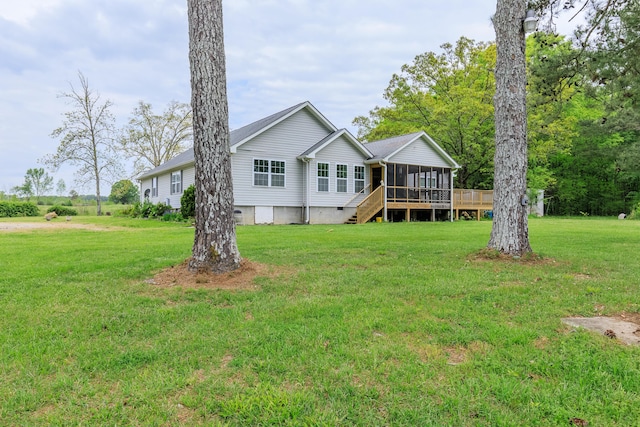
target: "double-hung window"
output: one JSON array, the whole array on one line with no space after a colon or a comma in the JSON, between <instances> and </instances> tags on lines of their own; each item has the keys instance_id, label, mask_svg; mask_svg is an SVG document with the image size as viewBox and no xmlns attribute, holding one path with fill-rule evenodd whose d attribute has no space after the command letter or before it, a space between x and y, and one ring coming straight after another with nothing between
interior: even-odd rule
<instances>
[{"instance_id":1,"label":"double-hung window","mask_svg":"<svg viewBox=\"0 0 640 427\"><path fill-rule=\"evenodd\" d=\"M354 165L354 193L359 193L364 190L365 182L365 167L356 165L355 167Z\"/></svg>"},{"instance_id":2,"label":"double-hung window","mask_svg":"<svg viewBox=\"0 0 640 427\"><path fill-rule=\"evenodd\" d=\"M170 193L173 194L178 194L182 193L182 170L178 171L175 171L171 173L171 178Z\"/></svg>"},{"instance_id":3,"label":"double-hung window","mask_svg":"<svg viewBox=\"0 0 640 427\"><path fill-rule=\"evenodd\" d=\"M158 177L153 177L151 187L152 185L151 197L157 197L158 195Z\"/></svg>"},{"instance_id":4,"label":"double-hung window","mask_svg":"<svg viewBox=\"0 0 640 427\"><path fill-rule=\"evenodd\" d=\"M271 161L271 187L285 187L285 161Z\"/></svg>"},{"instance_id":5,"label":"double-hung window","mask_svg":"<svg viewBox=\"0 0 640 427\"><path fill-rule=\"evenodd\" d=\"M329 163L325 163L319 162L317 165L317 192L329 192Z\"/></svg>"},{"instance_id":6,"label":"double-hung window","mask_svg":"<svg viewBox=\"0 0 640 427\"><path fill-rule=\"evenodd\" d=\"M253 172L253 180L254 186L279 187L285 187L285 161L260 159L254 159Z\"/></svg>"},{"instance_id":7,"label":"double-hung window","mask_svg":"<svg viewBox=\"0 0 640 427\"><path fill-rule=\"evenodd\" d=\"M342 164L336 164L336 191L342 193L346 193L348 185L348 165Z\"/></svg>"}]
</instances>

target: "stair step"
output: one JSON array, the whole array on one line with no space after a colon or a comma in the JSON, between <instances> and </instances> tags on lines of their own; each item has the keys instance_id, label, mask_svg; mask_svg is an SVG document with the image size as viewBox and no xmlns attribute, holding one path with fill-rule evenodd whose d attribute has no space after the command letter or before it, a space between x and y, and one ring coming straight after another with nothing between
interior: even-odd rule
<instances>
[{"instance_id":1,"label":"stair step","mask_svg":"<svg viewBox=\"0 0 640 427\"><path fill-rule=\"evenodd\" d=\"M346 221L345 220L345 224L357 224L357 215L354 215L351 217Z\"/></svg>"}]
</instances>

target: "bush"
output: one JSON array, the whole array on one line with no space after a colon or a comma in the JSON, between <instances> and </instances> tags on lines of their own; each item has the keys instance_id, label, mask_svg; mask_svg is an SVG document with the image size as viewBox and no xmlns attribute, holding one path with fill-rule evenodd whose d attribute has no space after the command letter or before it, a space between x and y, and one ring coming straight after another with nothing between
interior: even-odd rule
<instances>
[{"instance_id":1,"label":"bush","mask_svg":"<svg viewBox=\"0 0 640 427\"><path fill-rule=\"evenodd\" d=\"M48 213L53 212L54 212L59 216L75 216L79 213L75 209L67 207L57 205L50 207L47 211Z\"/></svg>"},{"instance_id":2,"label":"bush","mask_svg":"<svg viewBox=\"0 0 640 427\"><path fill-rule=\"evenodd\" d=\"M154 217L161 217L166 214L165 213L171 209L171 206L168 205L164 203L161 202L153 206L151 214Z\"/></svg>"},{"instance_id":3,"label":"bush","mask_svg":"<svg viewBox=\"0 0 640 427\"><path fill-rule=\"evenodd\" d=\"M180 211L184 217L195 217L195 185L191 185L186 189L185 189L182 196L180 201L181 205Z\"/></svg>"},{"instance_id":4,"label":"bush","mask_svg":"<svg viewBox=\"0 0 640 427\"><path fill-rule=\"evenodd\" d=\"M23 216L32 217L40 215L37 205L27 202L6 202L2 201L0 204L0 217L16 217Z\"/></svg>"},{"instance_id":5,"label":"bush","mask_svg":"<svg viewBox=\"0 0 640 427\"><path fill-rule=\"evenodd\" d=\"M147 218L151 216L151 212L153 208L154 204L145 199L144 203L140 204L139 202L134 205L134 209L133 216L136 217L140 217Z\"/></svg>"},{"instance_id":6,"label":"bush","mask_svg":"<svg viewBox=\"0 0 640 427\"><path fill-rule=\"evenodd\" d=\"M183 222L187 221L187 218L186 218L179 212L175 213L166 213L162 216L161 220L164 221L179 222Z\"/></svg>"},{"instance_id":7,"label":"bush","mask_svg":"<svg viewBox=\"0 0 640 427\"><path fill-rule=\"evenodd\" d=\"M137 202L133 205L131 209L126 210L131 217L138 218L154 218L163 217L167 211L171 210L171 206L164 203L159 203L155 205L147 200L145 200L144 203Z\"/></svg>"},{"instance_id":8,"label":"bush","mask_svg":"<svg viewBox=\"0 0 640 427\"><path fill-rule=\"evenodd\" d=\"M71 200L66 200L59 204L62 206L73 206L73 204Z\"/></svg>"}]
</instances>

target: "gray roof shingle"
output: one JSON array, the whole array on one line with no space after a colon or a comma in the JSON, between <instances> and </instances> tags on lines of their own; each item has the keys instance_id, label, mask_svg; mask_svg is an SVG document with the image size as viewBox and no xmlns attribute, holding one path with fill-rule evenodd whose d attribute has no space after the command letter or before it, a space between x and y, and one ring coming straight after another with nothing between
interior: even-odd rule
<instances>
[{"instance_id":1,"label":"gray roof shingle","mask_svg":"<svg viewBox=\"0 0 640 427\"><path fill-rule=\"evenodd\" d=\"M232 147L264 129L299 108L308 102L303 102L274 114L256 121L247 125L230 132L230 146ZM170 170L175 169L181 166L188 165L194 162L194 153L193 146L182 153L159 166L144 173L138 177L139 180L154 176Z\"/></svg>"},{"instance_id":2,"label":"gray roof shingle","mask_svg":"<svg viewBox=\"0 0 640 427\"><path fill-rule=\"evenodd\" d=\"M374 155L373 159L383 159L396 151L423 133L424 132L418 132L409 134L377 141L366 143L365 147L369 149Z\"/></svg>"}]
</instances>

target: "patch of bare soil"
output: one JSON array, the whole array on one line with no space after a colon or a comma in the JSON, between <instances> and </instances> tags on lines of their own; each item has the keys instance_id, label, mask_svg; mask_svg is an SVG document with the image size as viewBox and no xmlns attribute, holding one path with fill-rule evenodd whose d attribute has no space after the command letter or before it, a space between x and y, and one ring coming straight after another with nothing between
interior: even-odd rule
<instances>
[{"instance_id":1,"label":"patch of bare soil","mask_svg":"<svg viewBox=\"0 0 640 427\"><path fill-rule=\"evenodd\" d=\"M581 327L586 329L603 335L612 339L616 339L630 345L640 345L640 313L623 313L616 316L607 317L601 316L588 318L580 317L566 318L562 319L562 322L572 327Z\"/></svg>"},{"instance_id":2,"label":"patch of bare soil","mask_svg":"<svg viewBox=\"0 0 640 427\"><path fill-rule=\"evenodd\" d=\"M62 219L61 220L57 220L38 222L0 222L0 232L15 232L39 229L59 230L60 229L81 229L97 231L115 230L115 227L109 228L100 227L92 224L80 224Z\"/></svg>"},{"instance_id":3,"label":"patch of bare soil","mask_svg":"<svg viewBox=\"0 0 640 427\"><path fill-rule=\"evenodd\" d=\"M245 259L242 260L240 268L231 272L222 274L218 274L210 272L201 272L195 273L190 271L188 267L189 259L178 265L166 268L147 281L147 283L160 287L178 287L194 289L216 289L239 290L254 290L259 288L255 283L255 277L276 277L289 274L290 272L284 268L279 268L262 264Z\"/></svg>"},{"instance_id":4,"label":"patch of bare soil","mask_svg":"<svg viewBox=\"0 0 640 427\"><path fill-rule=\"evenodd\" d=\"M468 256L469 261L485 261L511 263L519 263L531 265L541 265L556 264L555 260L551 258L546 258L534 253L528 253L522 256L518 256L508 255L492 249L485 248Z\"/></svg>"}]
</instances>

